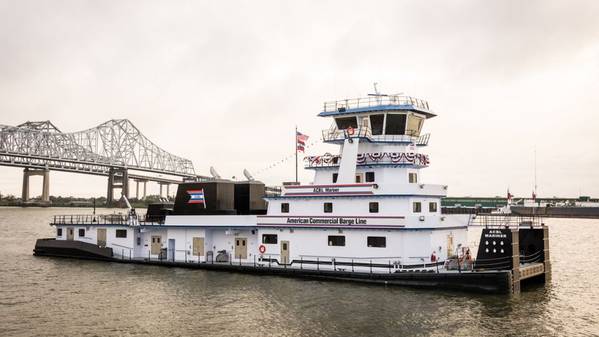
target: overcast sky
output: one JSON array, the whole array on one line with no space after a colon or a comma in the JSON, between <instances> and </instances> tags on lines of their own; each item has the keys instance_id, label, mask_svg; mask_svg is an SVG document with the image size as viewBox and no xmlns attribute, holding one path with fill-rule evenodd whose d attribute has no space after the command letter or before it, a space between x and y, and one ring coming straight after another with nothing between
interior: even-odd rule
<instances>
[{"instance_id":1,"label":"overcast sky","mask_svg":"<svg viewBox=\"0 0 599 337\"><path fill-rule=\"evenodd\" d=\"M449 184L449 196L503 196L508 186L515 195L529 196L533 187L535 147L537 155L537 175L539 196L599 196L599 1L586 1L160 1L0 1L0 124L16 125L26 121L50 120L65 132L86 129L113 118L128 118L148 137L167 151L193 160L197 174L205 174L214 165L223 177L241 176L243 168L257 172L292 153L294 127L316 139L332 122L316 116L324 101L363 96L371 92L374 81L384 93L401 92L428 100L438 117L426 122L423 130L432 134L427 152L432 165L421 173L423 182ZM97 196L106 194L106 178L51 172L51 195ZM0 167L0 192L20 195L22 169ZM288 161L257 176L270 185L294 179L293 161ZM308 149L308 155L335 151L335 147L320 145ZM32 179L32 195L41 194L40 176ZM300 180L310 182L312 171L303 171Z\"/></svg>"}]
</instances>

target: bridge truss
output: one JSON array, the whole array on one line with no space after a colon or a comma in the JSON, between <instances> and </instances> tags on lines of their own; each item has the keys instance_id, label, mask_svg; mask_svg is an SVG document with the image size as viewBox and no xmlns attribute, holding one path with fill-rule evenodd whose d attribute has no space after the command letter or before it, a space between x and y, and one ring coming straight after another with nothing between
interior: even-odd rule
<instances>
[{"instance_id":1,"label":"bridge truss","mask_svg":"<svg viewBox=\"0 0 599 337\"><path fill-rule=\"evenodd\" d=\"M51 170L107 176L109 177L109 197L113 188L110 184L115 182L114 176L125 181L130 177L142 179L162 181L164 183L176 183L176 180L152 177L150 173L177 177L184 179L197 179L192 162L163 150L143 135L137 127L127 119L112 119L95 127L83 131L67 133L60 131L51 121L28 122L15 126L0 125L0 166L22 167L26 169ZM128 170L141 171L142 175L130 176ZM123 185L123 194L128 194L128 188Z\"/></svg>"}]
</instances>

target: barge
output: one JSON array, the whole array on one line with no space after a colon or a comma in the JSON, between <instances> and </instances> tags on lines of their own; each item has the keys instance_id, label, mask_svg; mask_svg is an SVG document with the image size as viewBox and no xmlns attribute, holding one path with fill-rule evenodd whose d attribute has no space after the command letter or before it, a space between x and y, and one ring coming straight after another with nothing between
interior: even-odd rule
<instances>
[{"instance_id":1,"label":"barge","mask_svg":"<svg viewBox=\"0 0 599 337\"><path fill-rule=\"evenodd\" d=\"M314 171L314 181L309 184L284 184L279 195L266 194L265 184L255 180L235 181L220 179L180 183L174 204L151 204L144 216L131 209L125 215L79 215L55 216L50 223L56 228L56 237L37 240L34 255L104 260L111 262L144 264L330 280L488 292L518 293L523 280L549 280L551 273L547 228L536 218L494 217L489 220L469 214L441 214L441 199L447 195L447 185L424 183L420 171L430 165L429 156L423 152L431 136L421 131L425 121L436 116L426 101L408 96L378 95L325 103L319 116L333 119L331 127L322 132L323 142L339 145L339 153L305 157L305 168ZM479 245L469 247L467 238L469 227L483 223Z\"/></svg>"}]
</instances>

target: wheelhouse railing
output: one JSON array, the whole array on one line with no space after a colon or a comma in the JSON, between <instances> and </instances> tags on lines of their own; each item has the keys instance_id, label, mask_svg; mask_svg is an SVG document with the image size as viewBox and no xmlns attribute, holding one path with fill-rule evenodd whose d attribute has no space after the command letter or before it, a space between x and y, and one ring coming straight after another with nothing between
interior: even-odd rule
<instances>
[{"instance_id":1,"label":"wheelhouse railing","mask_svg":"<svg viewBox=\"0 0 599 337\"><path fill-rule=\"evenodd\" d=\"M360 98L347 99L327 102L324 103L323 112L342 112L348 109L353 109L374 107L381 106L411 106L422 109L429 110L429 105L427 101L409 96L401 95L388 95L382 96L372 96Z\"/></svg>"},{"instance_id":2,"label":"wheelhouse railing","mask_svg":"<svg viewBox=\"0 0 599 337\"><path fill-rule=\"evenodd\" d=\"M324 142L342 142L348 138L364 138L371 142L390 142L413 143L418 146L426 146L430 138L430 134L420 135L414 132L407 131L407 133L402 135L373 135L371 129L371 128L363 126L351 129L338 129L334 123L330 128L322 131L322 137Z\"/></svg>"}]
</instances>

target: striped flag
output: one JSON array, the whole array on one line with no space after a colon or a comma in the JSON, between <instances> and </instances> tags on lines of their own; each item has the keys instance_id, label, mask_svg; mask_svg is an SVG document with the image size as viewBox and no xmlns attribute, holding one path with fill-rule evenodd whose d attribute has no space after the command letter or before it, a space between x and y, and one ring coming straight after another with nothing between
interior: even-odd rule
<instances>
[{"instance_id":1,"label":"striped flag","mask_svg":"<svg viewBox=\"0 0 599 337\"><path fill-rule=\"evenodd\" d=\"M188 201L188 204L203 204L205 208L206 206L204 194L204 189L199 189L201 190L189 190L185 191L189 194L190 197Z\"/></svg>"},{"instance_id":2,"label":"striped flag","mask_svg":"<svg viewBox=\"0 0 599 337\"><path fill-rule=\"evenodd\" d=\"M308 140L309 136L306 135L296 131L296 137L297 147L297 151L305 152L305 148L307 140Z\"/></svg>"}]
</instances>

